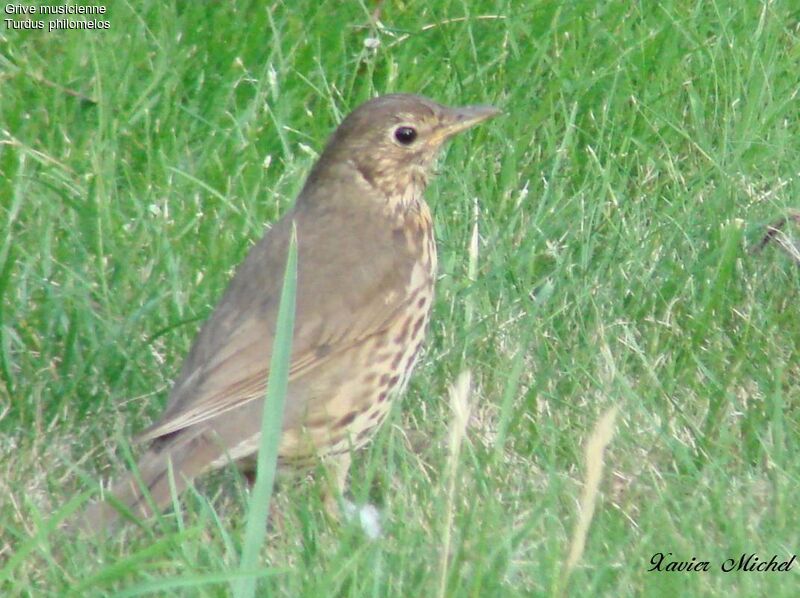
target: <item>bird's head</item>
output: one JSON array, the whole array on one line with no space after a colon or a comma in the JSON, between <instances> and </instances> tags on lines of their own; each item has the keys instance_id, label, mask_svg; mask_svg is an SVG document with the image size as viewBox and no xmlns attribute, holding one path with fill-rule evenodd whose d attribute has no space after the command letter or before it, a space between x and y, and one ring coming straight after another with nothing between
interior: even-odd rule
<instances>
[{"instance_id":1,"label":"bird's head","mask_svg":"<svg viewBox=\"0 0 800 598\"><path fill-rule=\"evenodd\" d=\"M404 198L408 202L419 197L424 189L428 174L443 144L454 135L500 113L498 109L488 106L447 107L422 97L408 94L394 94L375 98L364 103L348 115L332 135L310 178L332 171L339 173L349 170L387 198Z\"/></svg>"}]
</instances>

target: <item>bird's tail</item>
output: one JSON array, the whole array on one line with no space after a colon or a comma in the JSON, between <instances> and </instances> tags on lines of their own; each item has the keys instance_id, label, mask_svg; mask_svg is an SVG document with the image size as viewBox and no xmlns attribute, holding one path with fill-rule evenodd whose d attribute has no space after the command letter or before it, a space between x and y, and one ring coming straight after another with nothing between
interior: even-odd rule
<instances>
[{"instance_id":1,"label":"bird's tail","mask_svg":"<svg viewBox=\"0 0 800 598\"><path fill-rule=\"evenodd\" d=\"M119 526L127 514L137 518L145 519L164 509L172 502L173 492L177 496L190 485L193 479L208 470L214 462L224 455L218 444L204 434L199 434L187 439L179 437L149 449L139 460L136 470L114 484L104 497L90 504L82 513L76 523L77 528L94 534L112 531Z\"/></svg>"}]
</instances>

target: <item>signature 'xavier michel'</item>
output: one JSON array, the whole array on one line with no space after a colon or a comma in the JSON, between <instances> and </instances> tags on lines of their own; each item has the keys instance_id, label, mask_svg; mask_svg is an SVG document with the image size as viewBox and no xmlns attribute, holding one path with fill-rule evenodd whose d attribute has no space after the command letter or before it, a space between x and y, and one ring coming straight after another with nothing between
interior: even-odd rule
<instances>
[{"instance_id":1,"label":"signature 'xavier michel'","mask_svg":"<svg viewBox=\"0 0 800 598\"><path fill-rule=\"evenodd\" d=\"M398 94L371 99L352 112L334 132L291 210L272 227L241 264L214 312L200 331L176 381L163 415L138 438L151 444L138 463L139 474L157 509L171 503L170 466L179 492L197 476L233 461L252 469L259 444L261 417L284 269L292 228L296 225L298 257L296 315L287 394L278 456L280 468L308 468L321 458L331 467L340 493L345 484L352 450L365 444L388 414L391 399L400 392L413 369L425 332L432 301L437 259L430 212L423 196L431 167L443 143L455 134L500 113L487 105L451 109L419 96ZM152 506L134 477L129 475L110 491L137 516L151 516ZM118 521L118 511L104 501L90 505L84 520L90 528L108 527Z\"/></svg>"}]
</instances>

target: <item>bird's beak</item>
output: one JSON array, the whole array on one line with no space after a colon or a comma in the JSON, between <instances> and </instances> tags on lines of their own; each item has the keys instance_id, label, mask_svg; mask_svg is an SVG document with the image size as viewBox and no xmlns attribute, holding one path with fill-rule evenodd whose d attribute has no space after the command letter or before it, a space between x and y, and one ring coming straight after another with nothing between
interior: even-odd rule
<instances>
[{"instance_id":1,"label":"bird's beak","mask_svg":"<svg viewBox=\"0 0 800 598\"><path fill-rule=\"evenodd\" d=\"M486 106L479 105L456 108L446 108L441 117L441 123L435 132L431 141L435 143L440 143L448 139L458 133L474 126L484 121L500 114L502 111L492 106Z\"/></svg>"}]
</instances>

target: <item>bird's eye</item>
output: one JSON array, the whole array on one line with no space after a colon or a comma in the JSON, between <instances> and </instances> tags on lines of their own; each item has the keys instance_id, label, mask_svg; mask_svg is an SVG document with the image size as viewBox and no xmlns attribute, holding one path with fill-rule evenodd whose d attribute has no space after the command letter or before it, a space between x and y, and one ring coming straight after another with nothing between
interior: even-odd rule
<instances>
[{"instance_id":1,"label":"bird's eye","mask_svg":"<svg viewBox=\"0 0 800 598\"><path fill-rule=\"evenodd\" d=\"M406 126L401 126L396 129L394 133L395 139L400 143L404 145L408 145L414 142L417 137L417 132L414 128Z\"/></svg>"}]
</instances>

